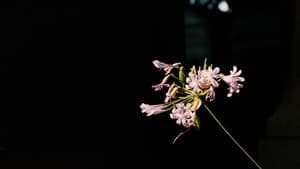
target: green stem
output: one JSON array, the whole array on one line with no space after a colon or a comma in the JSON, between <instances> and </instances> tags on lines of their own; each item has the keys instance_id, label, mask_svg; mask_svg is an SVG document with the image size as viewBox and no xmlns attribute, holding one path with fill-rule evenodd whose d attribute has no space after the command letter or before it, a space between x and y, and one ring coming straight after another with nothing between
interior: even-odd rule
<instances>
[{"instance_id":1,"label":"green stem","mask_svg":"<svg viewBox=\"0 0 300 169\"><path fill-rule=\"evenodd\" d=\"M257 168L262 169L262 168L250 155L236 140L227 130L223 125L217 118L212 111L208 108L206 104L204 104L204 106L209 113L212 117L222 129L229 137L237 146L250 160L254 163Z\"/></svg>"},{"instance_id":2,"label":"green stem","mask_svg":"<svg viewBox=\"0 0 300 169\"><path fill-rule=\"evenodd\" d=\"M187 133L190 129L191 128L188 128L184 131L179 133L174 139L172 143L173 144L175 144L178 139L183 135Z\"/></svg>"}]
</instances>

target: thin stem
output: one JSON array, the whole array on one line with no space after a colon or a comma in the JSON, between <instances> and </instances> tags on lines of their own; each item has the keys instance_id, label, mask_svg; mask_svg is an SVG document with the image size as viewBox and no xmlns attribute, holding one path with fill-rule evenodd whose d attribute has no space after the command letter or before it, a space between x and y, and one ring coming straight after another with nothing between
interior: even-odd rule
<instances>
[{"instance_id":1,"label":"thin stem","mask_svg":"<svg viewBox=\"0 0 300 169\"><path fill-rule=\"evenodd\" d=\"M175 144L178 139L183 135L187 133L190 129L191 128L188 128L184 131L179 133L174 139L172 143L173 144Z\"/></svg>"},{"instance_id":2,"label":"thin stem","mask_svg":"<svg viewBox=\"0 0 300 169\"><path fill-rule=\"evenodd\" d=\"M246 156L255 164L257 168L262 169L262 168L250 155L236 140L227 130L223 125L217 118L212 111L208 108L206 104L204 104L204 106L207 110L209 113L217 123L222 129L229 137Z\"/></svg>"}]
</instances>

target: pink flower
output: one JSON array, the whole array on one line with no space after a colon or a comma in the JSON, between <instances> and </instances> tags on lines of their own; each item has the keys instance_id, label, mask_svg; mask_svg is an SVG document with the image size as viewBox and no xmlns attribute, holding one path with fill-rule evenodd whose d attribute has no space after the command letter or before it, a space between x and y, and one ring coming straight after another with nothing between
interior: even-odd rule
<instances>
[{"instance_id":1,"label":"pink flower","mask_svg":"<svg viewBox=\"0 0 300 169\"><path fill-rule=\"evenodd\" d=\"M188 128L192 126L195 126L195 122L194 122L196 114L195 112L190 109L190 104L189 106L185 106L182 102L177 104L176 105L173 109L171 115L170 113L170 118L172 119L176 119L176 123L179 125L182 125L186 128Z\"/></svg>"},{"instance_id":2,"label":"pink flower","mask_svg":"<svg viewBox=\"0 0 300 169\"><path fill-rule=\"evenodd\" d=\"M212 70L212 66L209 66L208 69L200 70L200 67L196 74L195 69L189 73L189 77L186 78L187 85L186 86L187 89L193 89L194 92L198 92L202 90L208 89L211 87L209 86L218 87L219 85L217 81L217 80L220 76L219 73L220 69L217 67L213 69Z\"/></svg>"},{"instance_id":3,"label":"pink flower","mask_svg":"<svg viewBox=\"0 0 300 169\"><path fill-rule=\"evenodd\" d=\"M169 77L170 76L166 76L162 81L161 83L154 85L152 85L152 89L153 87L155 91L159 91L160 90L164 87L168 87L171 85L167 84L166 84Z\"/></svg>"},{"instance_id":4,"label":"pink flower","mask_svg":"<svg viewBox=\"0 0 300 169\"><path fill-rule=\"evenodd\" d=\"M160 84L152 85L152 88L154 88L154 91L158 91L162 89L164 87L169 87L169 84L168 84L158 83Z\"/></svg>"},{"instance_id":5,"label":"pink flower","mask_svg":"<svg viewBox=\"0 0 300 169\"><path fill-rule=\"evenodd\" d=\"M216 66L213 70L211 65L210 67L209 65L208 69L205 69L200 71L200 69L199 68L198 74L200 77L199 81L199 85L201 88L202 89L207 89L211 86L215 87L214 88L219 86L219 85L216 79L217 79L221 76L218 74L220 71L221 70L217 67Z\"/></svg>"},{"instance_id":6,"label":"pink flower","mask_svg":"<svg viewBox=\"0 0 300 169\"><path fill-rule=\"evenodd\" d=\"M200 78L198 74L190 72L189 75L190 76L186 78L186 84L187 82L186 88L188 89L192 89L194 93L195 92L200 92L201 90L200 86L199 81Z\"/></svg>"},{"instance_id":7,"label":"pink flower","mask_svg":"<svg viewBox=\"0 0 300 169\"><path fill-rule=\"evenodd\" d=\"M179 68L179 65L182 63L177 62L179 63L169 64L156 60L155 60L151 62L153 63L153 64L157 69L162 70L162 68L165 72L165 74L169 74L173 68Z\"/></svg>"},{"instance_id":8,"label":"pink flower","mask_svg":"<svg viewBox=\"0 0 300 169\"><path fill-rule=\"evenodd\" d=\"M160 114L168 110L165 109L165 105L161 104L155 105L151 105L142 103L140 106L140 107L142 111L142 113L146 113L148 115L146 116L156 115Z\"/></svg>"},{"instance_id":9,"label":"pink flower","mask_svg":"<svg viewBox=\"0 0 300 169\"><path fill-rule=\"evenodd\" d=\"M233 70L231 72L230 70L230 75L224 76L222 76L222 80L228 84L229 85L229 89L228 87L229 93L228 92L227 97L231 97L233 93L238 93L240 92L240 88L241 88L244 86L238 82L243 82L245 81L244 77L240 77L240 76L242 72L241 70L237 71L238 70L236 66L233 66Z\"/></svg>"}]
</instances>

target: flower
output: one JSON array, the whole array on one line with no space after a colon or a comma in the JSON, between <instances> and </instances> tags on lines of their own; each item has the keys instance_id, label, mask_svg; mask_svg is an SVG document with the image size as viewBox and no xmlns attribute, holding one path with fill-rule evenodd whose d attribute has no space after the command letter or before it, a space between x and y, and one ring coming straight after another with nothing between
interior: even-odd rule
<instances>
[{"instance_id":1,"label":"flower","mask_svg":"<svg viewBox=\"0 0 300 169\"><path fill-rule=\"evenodd\" d=\"M159 91L160 90L164 87L169 87L169 84L159 83L160 84L152 85L152 89L153 87L155 91Z\"/></svg>"},{"instance_id":2,"label":"flower","mask_svg":"<svg viewBox=\"0 0 300 169\"><path fill-rule=\"evenodd\" d=\"M238 70L236 66L233 66L233 70L231 72L230 70L230 75L224 76L222 76L222 80L229 85L229 89L228 87L229 93L226 95L229 97L231 97L233 93L238 93L240 92L240 88L241 88L244 86L238 82L244 82L245 80L245 78L244 77L240 77L240 76L242 72L241 70L237 71Z\"/></svg>"},{"instance_id":3,"label":"flower","mask_svg":"<svg viewBox=\"0 0 300 169\"><path fill-rule=\"evenodd\" d=\"M169 76L166 76L162 81L161 83L154 85L152 85L152 89L153 87L155 91L159 91L160 90L164 87L169 87L169 84L167 84L167 79L168 81Z\"/></svg>"},{"instance_id":4,"label":"flower","mask_svg":"<svg viewBox=\"0 0 300 169\"><path fill-rule=\"evenodd\" d=\"M170 118L176 120L176 124L181 125L186 128L185 132L181 132L174 140L173 145L178 138L187 132L191 127L200 128L200 120L196 113L203 106L221 128L245 155L260 169L261 167L232 136L205 103L205 101L211 101L215 100L216 94L214 89L220 86L219 85L218 81L222 80L229 85L228 89L229 91L227 96L231 97L233 93L239 93L243 85L240 83L245 81L245 78L240 76L242 72L241 70L238 71L237 67L233 65L233 70L231 70L229 75L224 75L220 73L220 68L217 67L213 68L211 64L206 70L206 58L204 64L202 71L199 66L198 72L194 65L188 75L188 77L186 77L183 70L183 66L179 67L180 63L169 64L156 60L153 61L154 66L160 70L163 69L165 72L165 76L161 83L152 86L156 92L164 87L169 87L165 95L164 103L161 104L151 105L143 103L140 106L142 113L146 113L147 116L156 115L172 110L169 115ZM179 68L178 77L171 73L173 68ZM171 86L166 82L172 77L174 81Z\"/></svg>"},{"instance_id":5,"label":"flower","mask_svg":"<svg viewBox=\"0 0 300 169\"><path fill-rule=\"evenodd\" d=\"M165 109L165 105L161 104L155 105L151 105L142 103L140 106L141 110L142 108L142 113L146 113L148 115L146 116L157 115L162 113L168 110Z\"/></svg>"},{"instance_id":6,"label":"flower","mask_svg":"<svg viewBox=\"0 0 300 169\"><path fill-rule=\"evenodd\" d=\"M187 75L189 75L186 79L186 81L187 85L185 87L188 89L192 89L193 92L200 92L201 90L199 82L200 77L199 76L199 75L193 72L191 72Z\"/></svg>"},{"instance_id":7,"label":"flower","mask_svg":"<svg viewBox=\"0 0 300 169\"><path fill-rule=\"evenodd\" d=\"M205 89L210 88L210 86L217 87L219 86L218 82L215 80L219 78L218 72L219 74L220 69L217 67L213 69L212 70L212 66L209 66L208 69L205 69L200 71L200 69L199 68L198 74L200 78L199 80L199 84L200 88Z\"/></svg>"},{"instance_id":8,"label":"flower","mask_svg":"<svg viewBox=\"0 0 300 169\"><path fill-rule=\"evenodd\" d=\"M211 102L215 100L216 96L215 89L220 86L218 81L222 80L229 85L229 92L226 96L231 97L233 93L238 93L243 86L241 83L245 80L241 75L241 70L238 71L237 67L233 65L233 70L231 70L229 75L223 75L220 71L220 67L214 67L211 65L207 67L206 64L206 60L205 60L203 68L199 67L198 71L194 65L188 73L188 76L186 76L184 71L183 66L178 67L181 63L168 64L157 60L153 61L154 66L160 70L163 69L165 72L165 76L159 84L153 85L154 91L158 91L163 89L165 87L169 88L165 94L164 102L161 104L151 105L143 103L140 106L142 113L144 113L148 116L160 114L164 112L171 111L169 115L171 119L175 119L177 124L185 127L186 128L195 127L199 127L199 119L196 113L201 107L204 103L205 108L205 101ZM174 68L180 68L179 69L177 76L170 71Z\"/></svg>"},{"instance_id":9,"label":"flower","mask_svg":"<svg viewBox=\"0 0 300 169\"><path fill-rule=\"evenodd\" d=\"M153 62L152 60L153 65L158 69L161 70L163 69L164 70L166 75L170 73L173 68L179 68L179 65L182 63L177 62L179 63L169 64L165 63L158 60L154 60Z\"/></svg>"},{"instance_id":10,"label":"flower","mask_svg":"<svg viewBox=\"0 0 300 169\"><path fill-rule=\"evenodd\" d=\"M212 92L214 90L210 88L212 87L210 86L214 87L214 88L219 86L217 79L221 76L219 75L220 69L217 67L213 69L212 66L209 66L208 69L205 69L201 70L200 67L196 73L196 71L195 67L192 68L188 75L189 75L186 79L186 83L187 83L186 87L187 89L191 89L195 92L199 92L208 89ZM212 94L214 93L210 93Z\"/></svg>"},{"instance_id":11,"label":"flower","mask_svg":"<svg viewBox=\"0 0 300 169\"><path fill-rule=\"evenodd\" d=\"M178 103L173 109L171 115L170 113L170 118L172 119L176 119L176 123L179 125L183 125L186 128L188 128L192 126L196 126L195 125L194 121L196 113L190 109L190 104L186 105L183 104L185 103Z\"/></svg>"}]
</instances>

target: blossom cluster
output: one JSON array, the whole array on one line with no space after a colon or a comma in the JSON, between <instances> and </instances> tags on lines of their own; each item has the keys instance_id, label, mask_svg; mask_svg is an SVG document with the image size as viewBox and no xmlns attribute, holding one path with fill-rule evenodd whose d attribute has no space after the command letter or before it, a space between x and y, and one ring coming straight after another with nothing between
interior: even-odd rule
<instances>
[{"instance_id":1,"label":"blossom cluster","mask_svg":"<svg viewBox=\"0 0 300 169\"><path fill-rule=\"evenodd\" d=\"M141 112L146 114L147 116L156 115L166 112L169 112L170 118L176 120L176 123L185 127L186 128L195 127L199 127L199 119L196 113L197 111L205 101L211 102L215 100L216 96L215 89L219 87L222 80L228 86L227 88L228 90L227 97L231 97L235 93L239 93L243 86L242 82L246 80L239 75L243 72L233 65L233 69L226 75L220 72L220 67L214 67L211 65L207 66L206 59L204 63L202 69L199 65L198 69L194 66L191 67L188 73L185 72L184 68L180 62L171 64L166 63L156 60L151 63L159 70L164 71L164 77L161 82L151 87L156 91L166 89L164 103L152 105L147 104L143 103L140 106ZM177 70L178 72L177 74L171 73Z\"/></svg>"}]
</instances>

